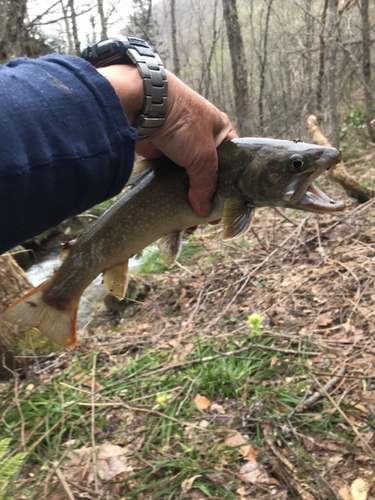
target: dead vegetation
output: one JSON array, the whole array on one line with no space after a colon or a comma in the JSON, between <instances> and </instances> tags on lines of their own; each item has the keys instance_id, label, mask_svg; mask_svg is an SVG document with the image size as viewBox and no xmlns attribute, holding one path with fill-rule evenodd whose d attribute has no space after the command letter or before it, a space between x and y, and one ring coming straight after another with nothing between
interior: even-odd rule
<instances>
[{"instance_id":1,"label":"dead vegetation","mask_svg":"<svg viewBox=\"0 0 375 500\"><path fill-rule=\"evenodd\" d=\"M245 238L222 243L220 227L209 227L192 235L186 243L195 252L185 252L179 266L168 272L139 276L151 290L143 303L132 302L122 316L100 310L93 322L84 329L77 350L38 358L13 388L3 384L0 401L4 408L0 429L0 437L13 437L12 454L25 450L30 454L19 478L10 487L15 499L43 498L53 500L78 498L105 499L242 499L370 499L374 494L374 421L375 415L374 360L375 200L359 205L347 198L348 207L344 213L326 217L289 211L262 210L257 213L253 228ZM325 189L339 199L344 195L325 178Z\"/></svg>"}]
</instances>

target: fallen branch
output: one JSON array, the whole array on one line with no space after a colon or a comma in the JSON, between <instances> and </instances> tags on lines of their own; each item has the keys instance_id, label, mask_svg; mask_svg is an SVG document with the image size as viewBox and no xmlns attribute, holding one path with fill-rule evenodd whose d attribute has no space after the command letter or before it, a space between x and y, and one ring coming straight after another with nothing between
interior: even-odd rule
<instances>
[{"instance_id":1,"label":"fallen branch","mask_svg":"<svg viewBox=\"0 0 375 500\"><path fill-rule=\"evenodd\" d=\"M361 203L363 203L369 200L375 196L374 190L363 185L347 172L347 169L342 161L328 171L328 176L343 187L349 196L356 199ZM315 144L331 147L331 145L319 128L317 124L316 116L312 115L308 117L308 124L312 139Z\"/></svg>"},{"instance_id":2,"label":"fallen branch","mask_svg":"<svg viewBox=\"0 0 375 500\"><path fill-rule=\"evenodd\" d=\"M341 381L342 376L346 373L347 369L344 365L339 371L337 375L330 380L322 389L316 392L302 404L298 405L296 409L297 413L307 409L314 404L323 396L327 393L331 392L335 385Z\"/></svg>"},{"instance_id":3,"label":"fallen branch","mask_svg":"<svg viewBox=\"0 0 375 500\"><path fill-rule=\"evenodd\" d=\"M202 358L198 358L193 360L182 362L177 363L142 374L139 375L139 378L144 378L156 375L171 370L188 366L195 364L207 362L221 358L242 353L252 349L257 348L279 352L287 354L293 354L298 355L299 353L293 350L260 345L261 344L252 343L252 345L240 349L219 354ZM137 372L133 374L111 385L111 386L116 385L135 377L139 373ZM321 355L321 352L306 351L302 353L305 355L314 356ZM100 390L105 390L110 386L106 386Z\"/></svg>"}]
</instances>

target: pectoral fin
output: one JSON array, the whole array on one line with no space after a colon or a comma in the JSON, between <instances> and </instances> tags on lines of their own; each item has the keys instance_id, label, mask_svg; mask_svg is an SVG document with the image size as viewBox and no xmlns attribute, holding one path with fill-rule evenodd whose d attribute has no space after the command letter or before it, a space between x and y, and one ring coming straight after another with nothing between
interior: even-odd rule
<instances>
[{"instance_id":1,"label":"pectoral fin","mask_svg":"<svg viewBox=\"0 0 375 500\"><path fill-rule=\"evenodd\" d=\"M255 209L253 205L246 203L241 200L235 201L227 199L224 206L223 225L223 239L228 240L237 237L246 233L250 228L254 217Z\"/></svg>"},{"instance_id":2,"label":"pectoral fin","mask_svg":"<svg viewBox=\"0 0 375 500\"><path fill-rule=\"evenodd\" d=\"M169 269L178 258L180 254L182 245L182 233L179 231L175 231L161 238L157 242L160 253Z\"/></svg>"},{"instance_id":3,"label":"pectoral fin","mask_svg":"<svg viewBox=\"0 0 375 500\"><path fill-rule=\"evenodd\" d=\"M129 277L128 274L128 260L108 270L103 273L103 283L112 294L121 299L125 297Z\"/></svg>"}]
</instances>

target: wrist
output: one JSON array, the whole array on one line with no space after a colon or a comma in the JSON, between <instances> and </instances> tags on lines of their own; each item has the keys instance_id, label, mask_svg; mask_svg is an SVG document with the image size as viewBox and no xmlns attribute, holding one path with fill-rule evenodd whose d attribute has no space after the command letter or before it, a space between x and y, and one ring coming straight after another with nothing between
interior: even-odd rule
<instances>
[{"instance_id":1,"label":"wrist","mask_svg":"<svg viewBox=\"0 0 375 500\"><path fill-rule=\"evenodd\" d=\"M130 124L133 125L137 117L140 115L144 100L144 95L143 82L138 70L135 66L119 64L96 69L109 81L113 87L120 100L125 113Z\"/></svg>"},{"instance_id":2,"label":"wrist","mask_svg":"<svg viewBox=\"0 0 375 500\"><path fill-rule=\"evenodd\" d=\"M164 123L166 110L168 83L164 67L160 58L144 40L130 36L123 36L119 38L108 38L87 46L82 53L82 57L97 68L105 68L109 66L124 65L136 66L143 83L144 97L141 112L134 118L134 106L129 106L129 96L134 93L132 88L128 93L116 75L112 80L113 85L121 100L124 104L130 120L137 131L139 140L146 139L155 133ZM113 77L113 72L105 72L105 75ZM136 107L138 110L138 99Z\"/></svg>"}]
</instances>

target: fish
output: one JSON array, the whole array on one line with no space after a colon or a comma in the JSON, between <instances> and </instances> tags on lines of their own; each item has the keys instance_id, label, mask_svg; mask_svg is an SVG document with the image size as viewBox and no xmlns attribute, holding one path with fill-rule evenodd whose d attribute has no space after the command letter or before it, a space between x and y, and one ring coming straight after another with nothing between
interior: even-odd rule
<instances>
[{"instance_id":1,"label":"fish","mask_svg":"<svg viewBox=\"0 0 375 500\"><path fill-rule=\"evenodd\" d=\"M218 148L218 174L216 190L212 200L212 211L208 217L200 217L195 213L188 200L189 180L186 170L165 157L136 162L126 192L98 219L80 236L59 268L52 277L13 303L3 314L3 319L19 325L37 328L46 336L60 346L74 347L76 342L76 321L78 304L83 291L99 274L103 272L103 282L111 293L120 298L125 296L128 279L128 260L151 244L157 241L161 255L169 267L173 265L181 251L183 232L189 228L222 219L224 240L240 237L248 231L253 220L256 207L284 207L318 213L335 213L346 208L343 202L333 200L313 184L316 178L341 160L341 153L337 149L300 142L260 138L239 138L222 143Z\"/></svg>"}]
</instances>

